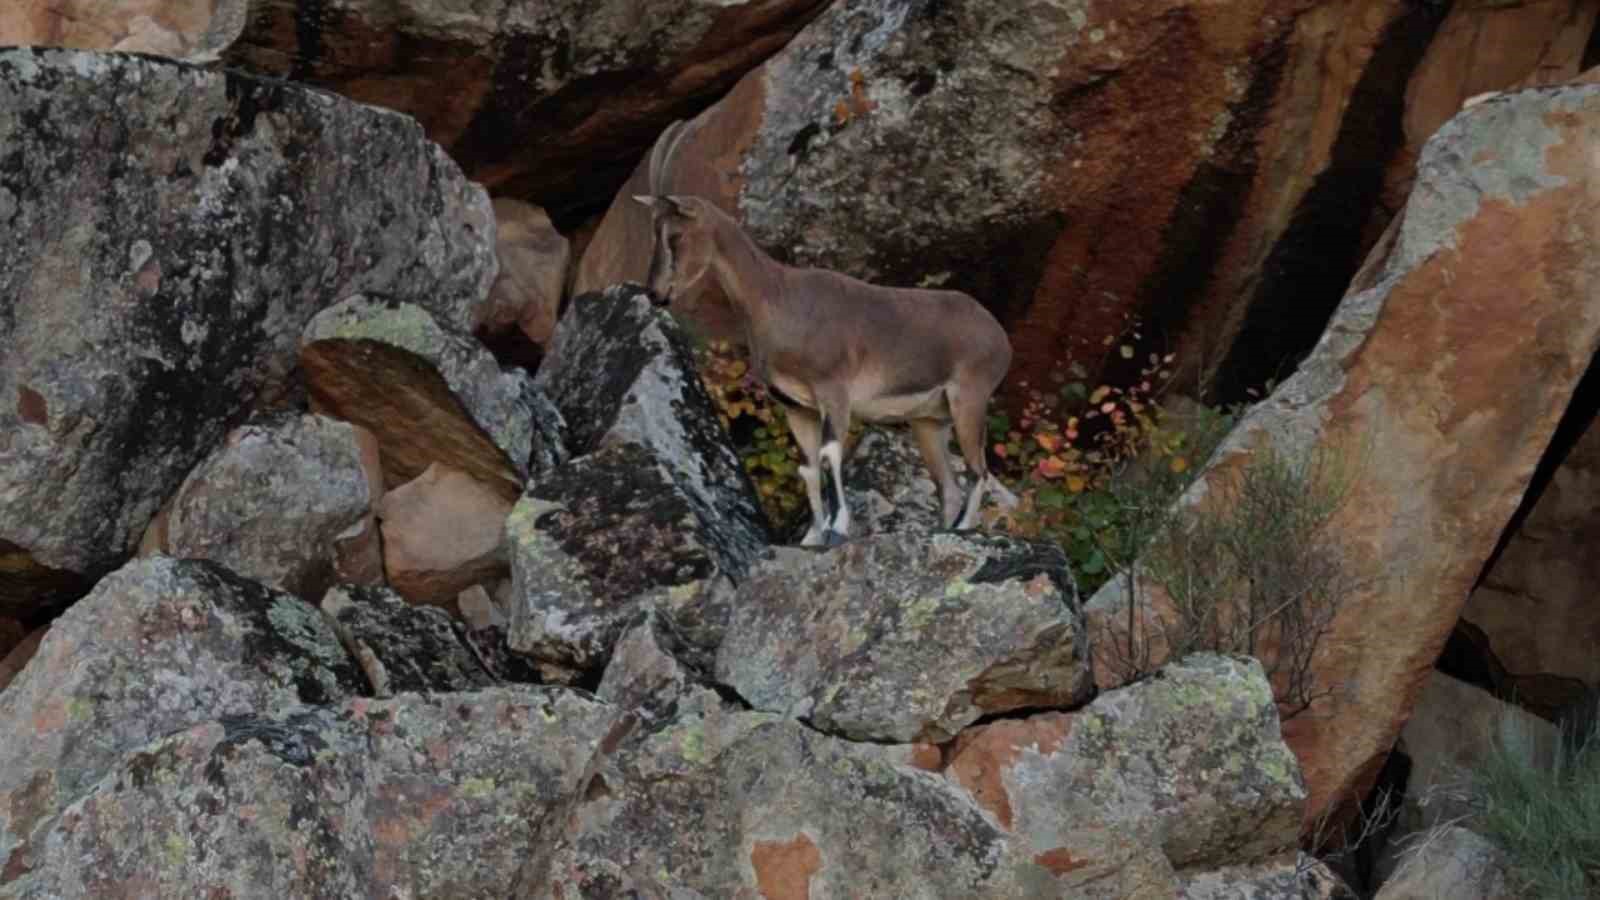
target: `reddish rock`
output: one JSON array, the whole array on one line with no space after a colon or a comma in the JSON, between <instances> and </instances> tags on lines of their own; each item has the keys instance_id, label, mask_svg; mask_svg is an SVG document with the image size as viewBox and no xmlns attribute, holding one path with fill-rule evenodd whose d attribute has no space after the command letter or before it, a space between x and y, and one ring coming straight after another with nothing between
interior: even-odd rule
<instances>
[{"instance_id":1,"label":"reddish rock","mask_svg":"<svg viewBox=\"0 0 1600 900\"><path fill-rule=\"evenodd\" d=\"M1017 352L1016 374L1041 376L1075 358L1094 372L1132 315L1156 320L1170 338L1182 330L1210 366L1223 356L1250 305L1330 283L1322 315L1337 302L1339 280L1360 261L1365 201L1376 199L1379 183L1355 174L1381 168L1401 136L1385 117L1434 23L1424 9L1401 0L1105 4L999 7L983 0L864 2L838 2L686 129L673 152L669 133L619 194L580 264L575 291L644 276L650 241L647 213L629 195L660 190L706 195L745 224L761 246L792 263L823 265L892 285L939 284L972 292L1009 325ZM684 305L713 333L733 330L724 304L708 294L683 297Z\"/></svg>"},{"instance_id":2,"label":"reddish rock","mask_svg":"<svg viewBox=\"0 0 1600 900\"><path fill-rule=\"evenodd\" d=\"M1423 154L1418 181L1387 259L1370 274L1372 287L1347 295L1319 346L1294 375L1243 420L1188 496L1203 503L1208 487L1244 466L1254 448L1269 446L1292 459L1327 453L1351 466L1350 486L1332 524L1345 575L1355 582L1311 664L1322 701L1285 724L1285 736L1299 757L1310 795L1305 822L1364 795L1406 721L1468 594L1518 504L1577 383L1600 347L1600 221L1592 214L1600 195L1592 159L1600 145L1600 87L1586 86L1499 95L1466 110L1437 133ZM1115 590L1094 597L1091 608L1115 603Z\"/></svg>"},{"instance_id":3,"label":"reddish rock","mask_svg":"<svg viewBox=\"0 0 1600 900\"><path fill-rule=\"evenodd\" d=\"M502 197L493 201L497 225L497 249L499 272L491 289L485 319L480 328L492 332L516 327L536 344L545 344L554 332L567 276L570 254L569 242L554 227L542 209L514 199Z\"/></svg>"},{"instance_id":4,"label":"reddish rock","mask_svg":"<svg viewBox=\"0 0 1600 900\"><path fill-rule=\"evenodd\" d=\"M510 575L505 549L505 523L513 504L494 489L457 470L435 463L413 480L387 493L377 510L383 536L384 564L390 586L411 602L447 606L458 593L474 585Z\"/></svg>"},{"instance_id":5,"label":"reddish rock","mask_svg":"<svg viewBox=\"0 0 1600 900\"><path fill-rule=\"evenodd\" d=\"M1600 14L1600 4L1590 0L1535 0L1505 4L1467 3L1453 4L1406 87L1404 120L1405 148L1391 167L1386 191L1391 211L1403 203L1415 173L1415 164L1425 141L1474 97L1490 92L1567 82L1579 75L1587 44Z\"/></svg>"},{"instance_id":6,"label":"reddish rock","mask_svg":"<svg viewBox=\"0 0 1600 900\"><path fill-rule=\"evenodd\" d=\"M412 0L396 3L367 0L331 0L310 9L296 0L257 0L251 4L248 25L227 56L228 63L326 88L356 100L409 113L478 181L500 193L531 199L557 216L603 204L639 152L669 120L694 113L778 49L824 5L823 0L671 0L648 3L596 3L587 0L481 5Z\"/></svg>"},{"instance_id":7,"label":"reddish rock","mask_svg":"<svg viewBox=\"0 0 1600 900\"><path fill-rule=\"evenodd\" d=\"M240 33L247 14L248 0L137 0L109 3L98 0L10 0L0 12L0 45L30 45L145 53L198 60L212 59Z\"/></svg>"}]
</instances>

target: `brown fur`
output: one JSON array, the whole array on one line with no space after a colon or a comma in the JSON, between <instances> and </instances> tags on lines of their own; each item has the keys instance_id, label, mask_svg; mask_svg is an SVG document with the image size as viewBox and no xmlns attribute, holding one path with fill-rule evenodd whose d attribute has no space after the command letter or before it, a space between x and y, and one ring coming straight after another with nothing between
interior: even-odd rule
<instances>
[{"instance_id":1,"label":"brown fur","mask_svg":"<svg viewBox=\"0 0 1600 900\"><path fill-rule=\"evenodd\" d=\"M834 271L786 266L772 259L725 213L700 197L637 197L654 210L657 239L650 266L650 290L667 302L675 289L712 277L743 313L753 371L787 400L791 427L809 463L804 471L815 520L808 544L848 527L848 510L825 515L819 499L820 463L828 463L838 506L843 507L841 453L829 453L824 433L843 434L852 415L871 422L910 421L924 457L942 493L946 525L954 523L958 500L945 449L952 424L975 483L960 522L970 528L985 489L1010 496L988 472L984 455L987 402L1010 366L1012 352L1008 337L995 318L972 297L956 291L880 287Z\"/></svg>"}]
</instances>

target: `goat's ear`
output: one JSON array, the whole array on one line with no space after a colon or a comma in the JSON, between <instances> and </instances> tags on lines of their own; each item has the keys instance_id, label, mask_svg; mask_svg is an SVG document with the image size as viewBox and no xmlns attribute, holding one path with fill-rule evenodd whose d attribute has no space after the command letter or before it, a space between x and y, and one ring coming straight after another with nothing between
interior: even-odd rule
<instances>
[{"instance_id":1,"label":"goat's ear","mask_svg":"<svg viewBox=\"0 0 1600 900\"><path fill-rule=\"evenodd\" d=\"M666 196L661 198L665 205L670 207L671 211L680 216L691 219L699 217L699 207L694 198L686 196Z\"/></svg>"},{"instance_id":2,"label":"goat's ear","mask_svg":"<svg viewBox=\"0 0 1600 900\"><path fill-rule=\"evenodd\" d=\"M648 207L654 208L656 204L655 198L647 195L632 195L632 199L639 203Z\"/></svg>"}]
</instances>

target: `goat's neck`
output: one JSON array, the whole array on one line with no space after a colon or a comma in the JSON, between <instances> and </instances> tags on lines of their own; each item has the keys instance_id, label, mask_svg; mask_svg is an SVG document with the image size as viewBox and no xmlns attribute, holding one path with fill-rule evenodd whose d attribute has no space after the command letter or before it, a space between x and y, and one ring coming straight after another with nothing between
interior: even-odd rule
<instances>
[{"instance_id":1,"label":"goat's neck","mask_svg":"<svg viewBox=\"0 0 1600 900\"><path fill-rule=\"evenodd\" d=\"M771 323L774 303L782 301L782 266L762 251L746 233L730 220L724 223L714 231L714 252L712 264L720 286L731 302L742 309L751 332L760 332Z\"/></svg>"}]
</instances>

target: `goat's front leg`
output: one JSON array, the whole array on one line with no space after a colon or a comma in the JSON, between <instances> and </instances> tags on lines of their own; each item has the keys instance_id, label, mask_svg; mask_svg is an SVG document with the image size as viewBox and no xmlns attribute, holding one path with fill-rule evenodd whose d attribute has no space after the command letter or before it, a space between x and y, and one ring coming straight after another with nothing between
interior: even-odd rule
<instances>
[{"instance_id":1,"label":"goat's front leg","mask_svg":"<svg viewBox=\"0 0 1600 900\"><path fill-rule=\"evenodd\" d=\"M785 403L783 407L790 430L805 459L804 464L799 467L799 473L804 483L812 516L812 523L801 542L802 546L818 546L823 544L828 517L822 500L819 461L821 422L819 414L810 409Z\"/></svg>"},{"instance_id":2,"label":"goat's front leg","mask_svg":"<svg viewBox=\"0 0 1600 900\"><path fill-rule=\"evenodd\" d=\"M845 494L843 474L843 439L847 434L850 422L850 408L848 394L838 389L814 389L821 414L819 459L820 491L823 495L823 502L831 506L822 539L829 546L835 546L844 542L848 535L851 515Z\"/></svg>"}]
</instances>

